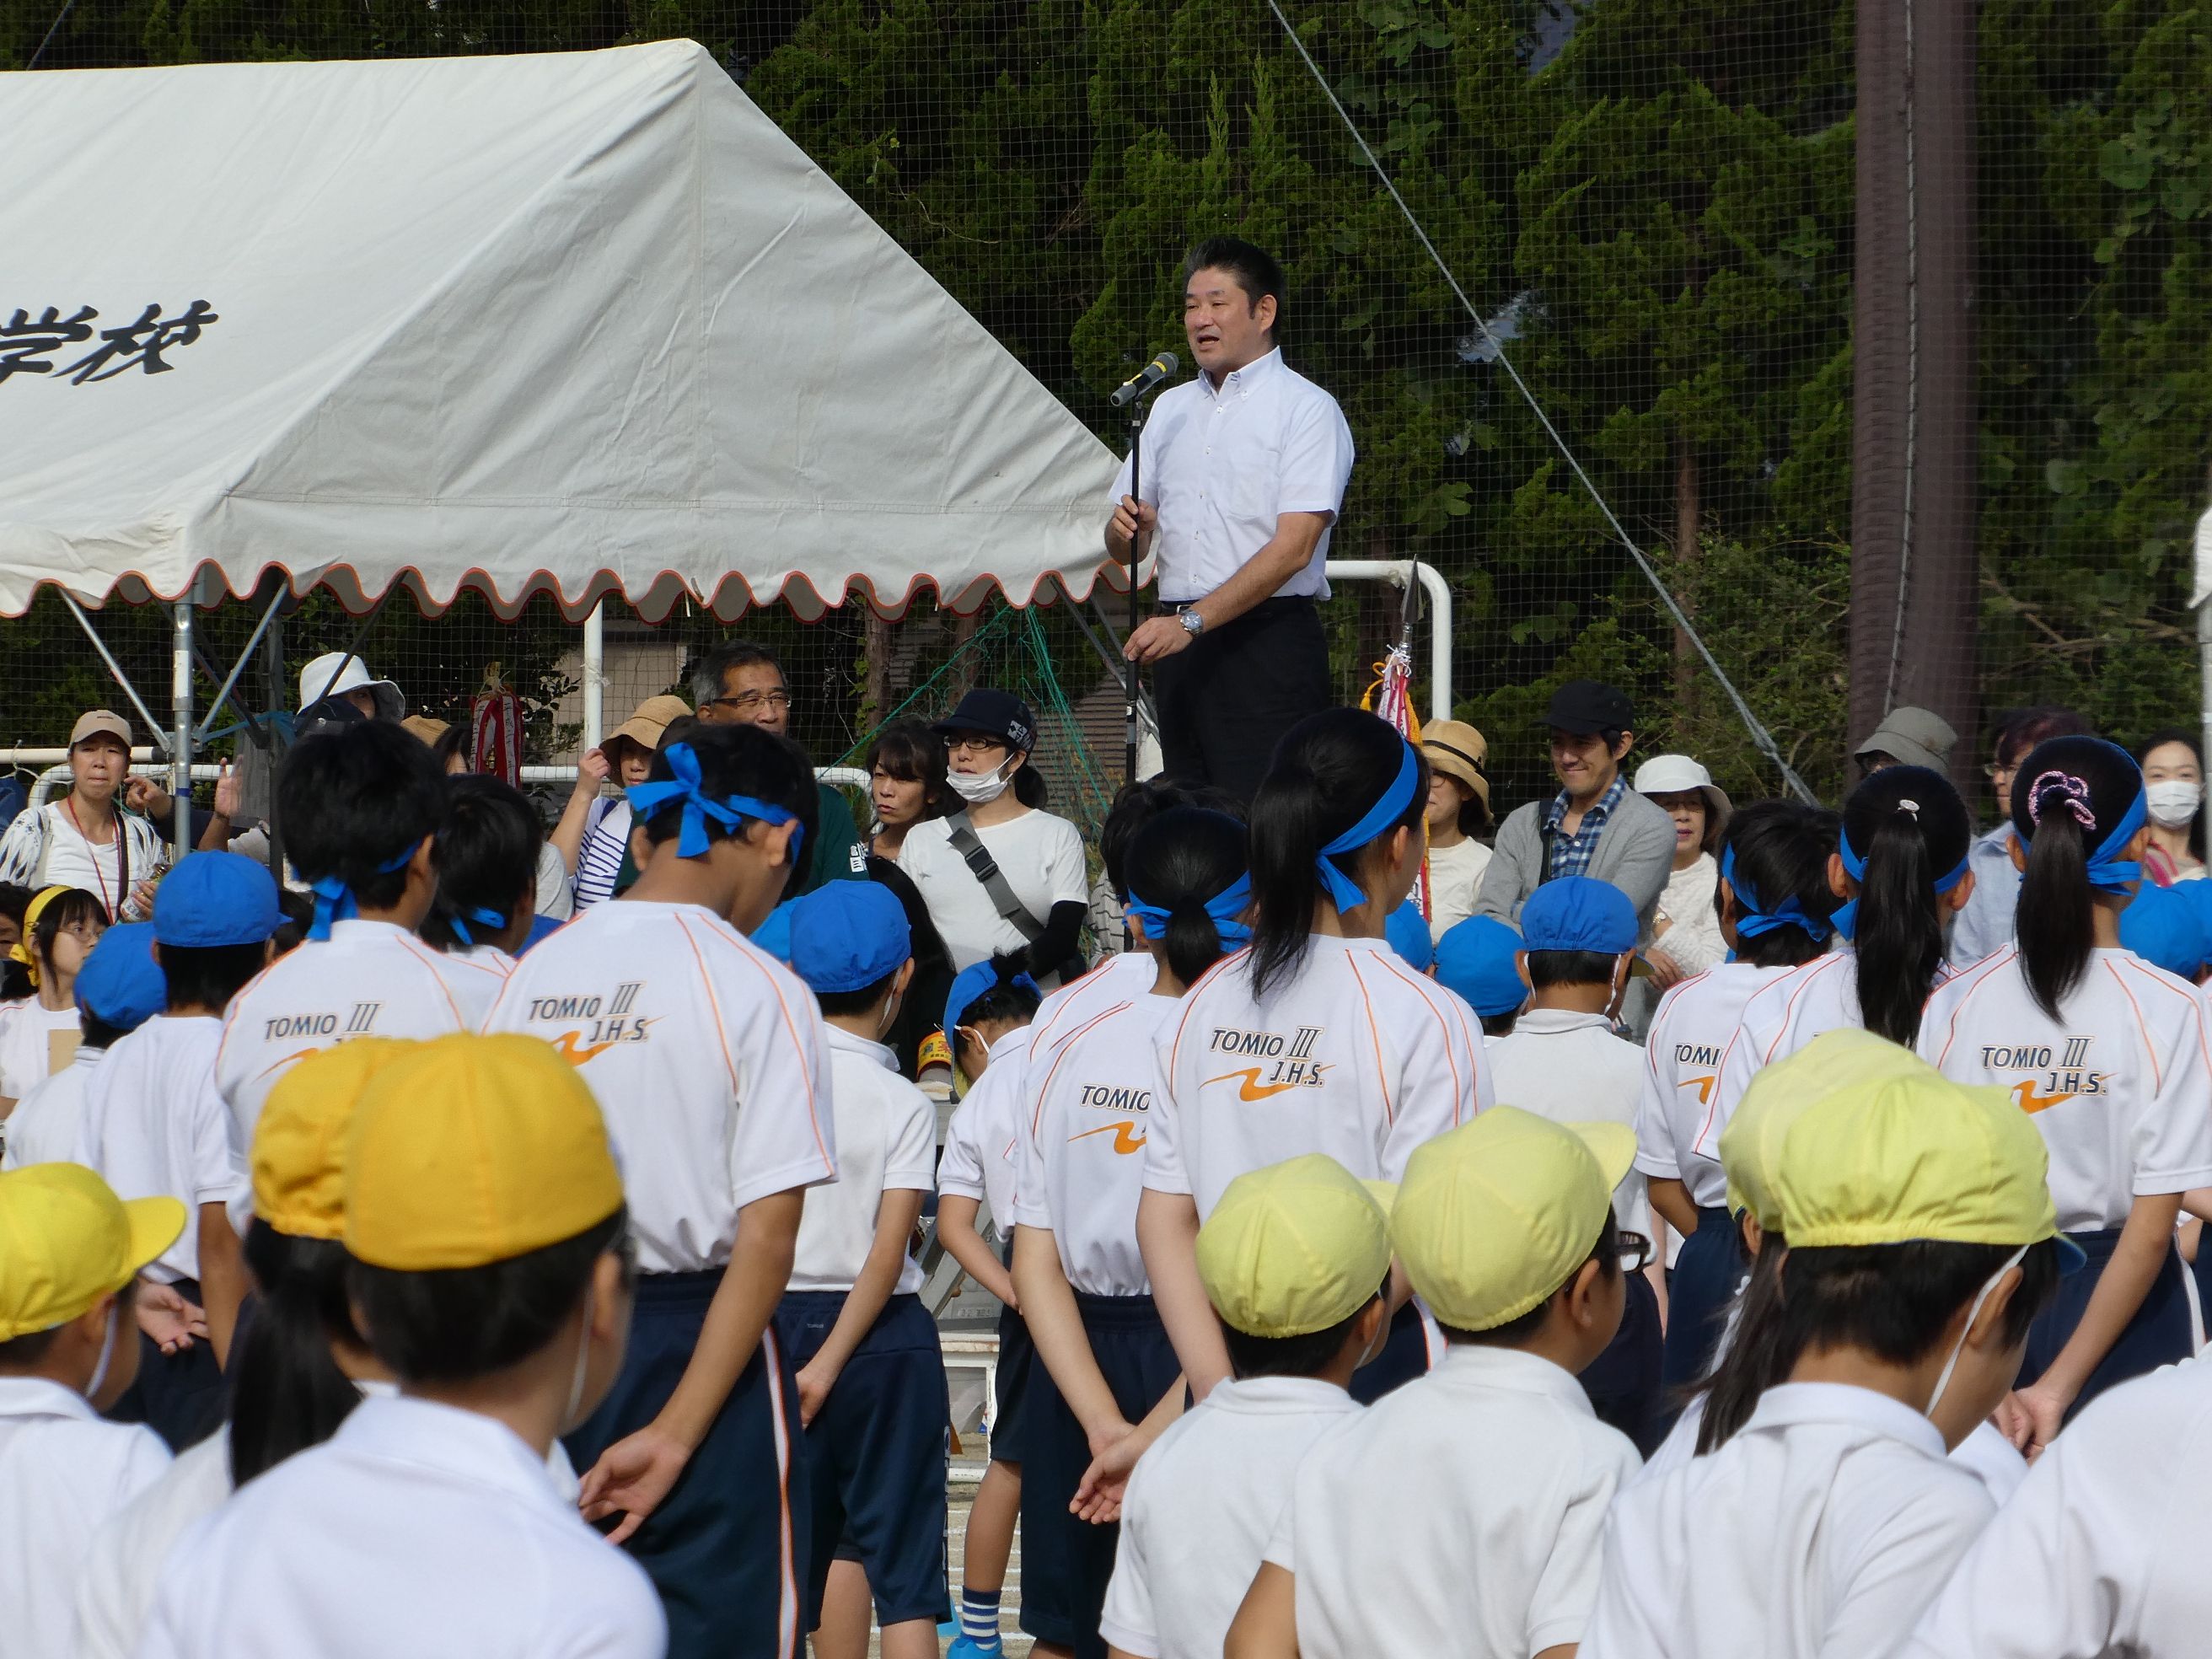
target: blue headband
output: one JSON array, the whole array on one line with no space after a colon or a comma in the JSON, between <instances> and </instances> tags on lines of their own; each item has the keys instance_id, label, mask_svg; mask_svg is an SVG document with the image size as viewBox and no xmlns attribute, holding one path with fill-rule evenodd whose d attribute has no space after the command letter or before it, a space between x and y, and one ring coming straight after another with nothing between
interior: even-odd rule
<instances>
[{"instance_id":1,"label":"blue headband","mask_svg":"<svg viewBox=\"0 0 2212 1659\"><path fill-rule=\"evenodd\" d=\"M748 817L775 826L794 823L796 815L788 810L741 794L716 799L704 792L699 760L690 744L680 742L662 750L675 778L630 787L625 793L633 811L642 823L665 804L679 799L684 802L678 851L684 858L705 855L710 845L707 827L708 818L731 830ZM794 828L788 851L794 864L804 848L804 824Z\"/></svg>"},{"instance_id":2,"label":"blue headband","mask_svg":"<svg viewBox=\"0 0 2212 1659\"><path fill-rule=\"evenodd\" d=\"M1839 835L1838 854L1846 871L1854 881L1863 880L1868 863L1852 847L1847 830ZM1832 922L1835 932L1848 941L1855 938L1858 902L1856 898L1840 906L1833 914ZM1954 890L1969 872L1971 852L1954 868L1934 883L1933 893L1939 896Z\"/></svg>"},{"instance_id":3,"label":"blue headband","mask_svg":"<svg viewBox=\"0 0 2212 1659\"><path fill-rule=\"evenodd\" d=\"M2122 860L2118 854L2147 822L2147 793L2140 786L2115 827L2087 853L2086 873L2089 885L2097 890L2121 896L2130 896L2142 878L2141 863ZM2046 783L2057 783L2063 791L2063 805L2087 832L2097 829L2086 781L2057 770L2041 773L2027 787L2031 824L2039 823L2042 808L2041 791Z\"/></svg>"},{"instance_id":4,"label":"blue headband","mask_svg":"<svg viewBox=\"0 0 2212 1659\"><path fill-rule=\"evenodd\" d=\"M1203 908L1214 924L1216 932L1224 948L1239 947L1250 942L1250 928L1238 919L1253 902L1249 872L1239 876L1231 885L1204 902ZM1170 921L1170 910L1146 902L1132 890L1127 908L1127 914L1145 919L1152 939L1163 939Z\"/></svg>"},{"instance_id":5,"label":"blue headband","mask_svg":"<svg viewBox=\"0 0 2212 1659\"><path fill-rule=\"evenodd\" d=\"M328 940L334 922L357 917L359 906L351 887L341 878L331 875L315 881L309 886L315 897L314 915L306 938L311 940ZM420 838L390 860L375 866L377 874L392 873L405 868L422 843Z\"/></svg>"},{"instance_id":6,"label":"blue headband","mask_svg":"<svg viewBox=\"0 0 2212 1659\"><path fill-rule=\"evenodd\" d=\"M448 925L457 939L465 945L473 946L475 942L465 924L471 922L494 931L503 930L508 924L508 918L498 911L487 907L479 907L457 913L447 919Z\"/></svg>"},{"instance_id":7,"label":"blue headband","mask_svg":"<svg viewBox=\"0 0 2212 1659\"><path fill-rule=\"evenodd\" d=\"M1794 895L1778 908L1769 908L1737 874L1734 847L1724 849L1720 868L1721 878L1729 883L1736 899L1735 930L1740 939L1754 939L1784 927L1796 927L1804 931L1815 944L1824 944L1835 930L1832 921L1814 917L1806 913Z\"/></svg>"},{"instance_id":8,"label":"blue headband","mask_svg":"<svg viewBox=\"0 0 2212 1659\"><path fill-rule=\"evenodd\" d=\"M1396 823L1412 804L1419 777L1419 763L1413 748L1401 740L1403 760L1395 779L1363 817L1320 849L1315 863L1317 876L1340 912L1352 910L1366 901L1367 894L1330 860L1332 857L1363 848Z\"/></svg>"}]
</instances>

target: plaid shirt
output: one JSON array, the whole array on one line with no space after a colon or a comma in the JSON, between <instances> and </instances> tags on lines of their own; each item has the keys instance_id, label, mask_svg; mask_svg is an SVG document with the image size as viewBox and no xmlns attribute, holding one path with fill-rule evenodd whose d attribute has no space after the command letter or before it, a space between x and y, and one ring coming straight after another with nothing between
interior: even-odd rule
<instances>
[{"instance_id":1,"label":"plaid shirt","mask_svg":"<svg viewBox=\"0 0 2212 1659\"><path fill-rule=\"evenodd\" d=\"M1562 833L1561 827L1571 803L1564 789L1547 808L1542 822L1548 849L1547 880L1587 874L1603 830L1626 791L1626 778L1619 775L1603 796L1583 812L1578 829L1571 836Z\"/></svg>"}]
</instances>

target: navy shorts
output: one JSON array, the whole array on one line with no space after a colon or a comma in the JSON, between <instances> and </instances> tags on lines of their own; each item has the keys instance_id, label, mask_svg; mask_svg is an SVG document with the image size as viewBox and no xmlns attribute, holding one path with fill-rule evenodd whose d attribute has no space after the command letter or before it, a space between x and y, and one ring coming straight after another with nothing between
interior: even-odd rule
<instances>
[{"instance_id":1,"label":"navy shorts","mask_svg":"<svg viewBox=\"0 0 2212 1659\"><path fill-rule=\"evenodd\" d=\"M830 1565L846 1540L866 1570L880 1626L921 1620L936 1624L950 1617L945 1551L947 1441L951 1404L936 1326L915 1294L894 1295L849 1358L805 1436L811 1509L811 1571L806 1598L808 1629L817 1628ZM774 1317L787 1362L796 1375L818 1352L843 1309L845 1292L787 1291Z\"/></svg>"},{"instance_id":2,"label":"navy shorts","mask_svg":"<svg viewBox=\"0 0 2212 1659\"><path fill-rule=\"evenodd\" d=\"M222 1425L228 1413L228 1388L210 1340L199 1340L179 1353L166 1354L131 1322L118 1325L118 1340L135 1340L139 1346L139 1367L134 1382L106 1415L112 1421L146 1425L163 1440L173 1454L179 1454L208 1437ZM246 1297L232 1340L234 1353L240 1346L251 1319L254 1298ZM198 1280L180 1279L172 1286L189 1302L204 1306L204 1294Z\"/></svg>"},{"instance_id":3,"label":"navy shorts","mask_svg":"<svg viewBox=\"0 0 2212 1659\"><path fill-rule=\"evenodd\" d=\"M661 1598L668 1621L670 1659L800 1659L805 1638L802 1598L808 1578L809 1494L795 1388L772 1322L707 1435L665 1499L625 1545L646 1569ZM587 1473L608 1445L651 1422L668 1401L691 1358L721 1273L718 1271L640 1276L624 1364L606 1401L563 1444L580 1474Z\"/></svg>"},{"instance_id":4,"label":"navy shorts","mask_svg":"<svg viewBox=\"0 0 2212 1659\"><path fill-rule=\"evenodd\" d=\"M2193 1347L2193 1323L2183 1281L2184 1267L2177 1250L2170 1247L2140 1308L2100 1364L2094 1370L2068 1414L2068 1422L2103 1391L2163 1366L2190 1358ZM2022 1388L2034 1382L2057 1357L2078 1325L2120 1237L2119 1229L2069 1233L2088 1258L2082 1269L2061 1279L2055 1299L2033 1324L2017 1382Z\"/></svg>"},{"instance_id":5,"label":"navy shorts","mask_svg":"<svg viewBox=\"0 0 2212 1659\"><path fill-rule=\"evenodd\" d=\"M1662 1393L1662 1335L1656 1292L1641 1271L1625 1275L1623 1314L1620 1328L1609 1346L1580 1374L1579 1380L1598 1418L1626 1435L1644 1457L1650 1458L1665 1436L1660 1426Z\"/></svg>"},{"instance_id":6,"label":"navy shorts","mask_svg":"<svg viewBox=\"0 0 2212 1659\"><path fill-rule=\"evenodd\" d=\"M1738 1244L1739 1233L1732 1215L1723 1206L1699 1206L1698 1231L1685 1238L1668 1279L1668 1312L1663 1342L1662 1379L1669 1395L1677 1395L1704 1377L1745 1270ZM1670 1423L1679 1408L1662 1413Z\"/></svg>"},{"instance_id":7,"label":"navy shorts","mask_svg":"<svg viewBox=\"0 0 2212 1659\"><path fill-rule=\"evenodd\" d=\"M999 1347L995 1371L996 1418L988 1425L988 1443L990 1460L1019 1466L1023 1461L1026 1414L1034 1373L1039 1369L1031 1337L1020 1314L1012 1309L1002 1306L998 1324Z\"/></svg>"},{"instance_id":8,"label":"navy shorts","mask_svg":"<svg viewBox=\"0 0 2212 1659\"><path fill-rule=\"evenodd\" d=\"M1409 1299L1393 1315L1383 1346L1372 1359L1354 1372L1349 1390L1353 1399L1362 1405L1371 1405L1395 1389L1425 1374L1430 1364L1426 1336L1418 1307Z\"/></svg>"},{"instance_id":9,"label":"navy shorts","mask_svg":"<svg viewBox=\"0 0 2212 1659\"><path fill-rule=\"evenodd\" d=\"M1071 1647L1079 1659L1106 1659L1106 1645L1098 1627L1115 1561L1119 1525L1092 1525L1071 1514L1069 1505L1091 1458L1086 1436L1040 1360L1030 1380L1021 1498L1021 1629L1037 1640ZM1078 1291L1076 1300L1092 1353L1121 1412L1133 1425L1149 1413L1180 1375L1180 1367L1151 1297L1102 1297Z\"/></svg>"}]
</instances>

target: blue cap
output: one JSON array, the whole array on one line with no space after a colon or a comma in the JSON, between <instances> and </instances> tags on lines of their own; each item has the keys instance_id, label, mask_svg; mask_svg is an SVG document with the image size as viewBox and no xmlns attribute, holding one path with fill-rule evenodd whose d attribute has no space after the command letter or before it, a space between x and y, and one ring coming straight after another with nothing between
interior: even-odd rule
<instances>
[{"instance_id":1,"label":"blue cap","mask_svg":"<svg viewBox=\"0 0 2212 1659\"><path fill-rule=\"evenodd\" d=\"M1615 955L1636 949L1639 927L1635 909L1626 895L1611 883L1575 875L1540 884L1523 905L1520 920L1524 951L1579 951Z\"/></svg>"},{"instance_id":2,"label":"blue cap","mask_svg":"<svg viewBox=\"0 0 2212 1659\"><path fill-rule=\"evenodd\" d=\"M997 970L989 958L971 964L955 977L947 997L942 1030L948 1044L954 1040L955 1029L971 1004L1000 982ZM1016 975L1011 982L1036 993L1038 988L1030 975L1024 972Z\"/></svg>"},{"instance_id":3,"label":"blue cap","mask_svg":"<svg viewBox=\"0 0 2212 1659\"><path fill-rule=\"evenodd\" d=\"M1419 972L1427 972L1435 957L1430 926L1410 899L1393 911L1385 920L1385 939L1393 950Z\"/></svg>"},{"instance_id":4,"label":"blue cap","mask_svg":"<svg viewBox=\"0 0 2212 1659\"><path fill-rule=\"evenodd\" d=\"M750 935L751 942L780 962L789 963L793 947L792 915L799 901L789 899L776 907Z\"/></svg>"},{"instance_id":5,"label":"blue cap","mask_svg":"<svg viewBox=\"0 0 2212 1659\"><path fill-rule=\"evenodd\" d=\"M261 943L268 939L283 922L276 884L266 867L247 857L222 850L192 853L168 871L156 890L153 923L155 943L182 948L210 948Z\"/></svg>"},{"instance_id":6,"label":"blue cap","mask_svg":"<svg viewBox=\"0 0 2212 1659\"><path fill-rule=\"evenodd\" d=\"M80 970L75 986L75 1000L79 1009L121 1031L131 1031L167 1008L166 976L153 957L154 924L131 923L111 927L101 935Z\"/></svg>"},{"instance_id":7,"label":"blue cap","mask_svg":"<svg viewBox=\"0 0 2212 1659\"><path fill-rule=\"evenodd\" d=\"M2161 888L2145 881L2119 917L2119 934L2124 947L2153 965L2193 981L2212 956L2212 881L2191 880Z\"/></svg>"},{"instance_id":8,"label":"blue cap","mask_svg":"<svg viewBox=\"0 0 2212 1659\"><path fill-rule=\"evenodd\" d=\"M792 903L789 919L790 965L801 980L817 993L853 992L873 986L896 972L911 954L909 926L903 906L888 888L870 881L831 881Z\"/></svg>"},{"instance_id":9,"label":"blue cap","mask_svg":"<svg viewBox=\"0 0 2212 1659\"><path fill-rule=\"evenodd\" d=\"M1522 936L1510 926L1491 916L1477 916L1464 920L1447 930L1435 949L1435 975L1438 981L1466 1000L1480 1017L1486 1018L1519 1012L1526 1005L1530 988L1520 976L1516 957L1523 947Z\"/></svg>"}]
</instances>

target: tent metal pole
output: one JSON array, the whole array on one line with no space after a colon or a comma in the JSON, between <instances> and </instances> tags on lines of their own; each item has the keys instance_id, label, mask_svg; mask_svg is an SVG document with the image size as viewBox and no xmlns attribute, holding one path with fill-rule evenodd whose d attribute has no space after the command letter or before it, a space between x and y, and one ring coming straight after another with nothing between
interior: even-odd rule
<instances>
[{"instance_id":1,"label":"tent metal pole","mask_svg":"<svg viewBox=\"0 0 2212 1659\"><path fill-rule=\"evenodd\" d=\"M196 738L197 741L203 741L257 650L287 596L287 591L282 586L242 650L227 678L222 680ZM242 708L236 710L251 725L251 716Z\"/></svg>"},{"instance_id":2,"label":"tent metal pole","mask_svg":"<svg viewBox=\"0 0 2212 1659\"><path fill-rule=\"evenodd\" d=\"M173 655L173 691L174 732L170 757L170 793L177 804L173 814L173 858L180 861L191 851L191 813L186 807L191 793L191 764L194 734L192 722L193 626L192 597L190 588L174 604L174 627Z\"/></svg>"},{"instance_id":3,"label":"tent metal pole","mask_svg":"<svg viewBox=\"0 0 2212 1659\"><path fill-rule=\"evenodd\" d=\"M585 753L599 747L604 738L604 600L594 605L584 619L582 642L582 748Z\"/></svg>"},{"instance_id":4,"label":"tent metal pole","mask_svg":"<svg viewBox=\"0 0 2212 1659\"><path fill-rule=\"evenodd\" d=\"M99 635L85 610L74 594L60 588L62 597L70 613L88 636L98 653L158 742L162 741L163 723L155 716L140 696L119 664Z\"/></svg>"}]
</instances>

